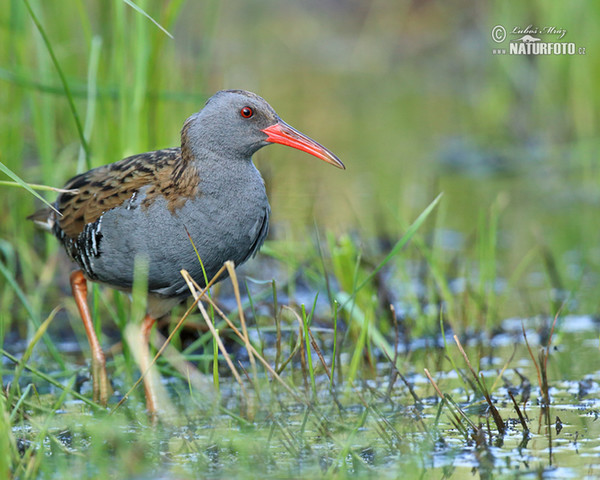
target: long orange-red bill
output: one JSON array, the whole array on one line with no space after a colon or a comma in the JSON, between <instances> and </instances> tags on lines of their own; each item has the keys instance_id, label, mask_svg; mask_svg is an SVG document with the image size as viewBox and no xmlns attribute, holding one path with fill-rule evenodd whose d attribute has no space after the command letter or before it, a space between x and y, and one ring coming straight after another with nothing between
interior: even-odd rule
<instances>
[{"instance_id":1,"label":"long orange-red bill","mask_svg":"<svg viewBox=\"0 0 600 480\"><path fill-rule=\"evenodd\" d=\"M345 169L344 164L340 161L338 157L329 150L313 140L279 119L278 122L262 130L268 136L266 140L269 142L285 145L304 151L321 159L341 169Z\"/></svg>"}]
</instances>

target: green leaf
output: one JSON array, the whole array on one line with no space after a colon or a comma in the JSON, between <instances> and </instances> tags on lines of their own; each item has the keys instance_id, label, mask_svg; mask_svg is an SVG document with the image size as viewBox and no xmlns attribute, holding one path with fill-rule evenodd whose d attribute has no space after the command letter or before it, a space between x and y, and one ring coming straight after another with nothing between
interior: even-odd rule
<instances>
[{"instance_id":1,"label":"green leaf","mask_svg":"<svg viewBox=\"0 0 600 480\"><path fill-rule=\"evenodd\" d=\"M58 215L62 216L60 212L50 203L41 196L31 187L17 175L13 172L0 161L0 171L4 172L8 176L11 178L18 184L44 203L54 210Z\"/></svg>"}]
</instances>

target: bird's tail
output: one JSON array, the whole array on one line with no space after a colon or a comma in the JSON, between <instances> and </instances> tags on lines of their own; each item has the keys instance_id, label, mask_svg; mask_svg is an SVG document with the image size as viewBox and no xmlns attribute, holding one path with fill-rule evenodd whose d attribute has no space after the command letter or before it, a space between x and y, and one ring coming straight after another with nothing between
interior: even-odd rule
<instances>
[{"instance_id":1,"label":"bird's tail","mask_svg":"<svg viewBox=\"0 0 600 480\"><path fill-rule=\"evenodd\" d=\"M41 229L51 232L54 226L55 222L55 213L52 209L48 208L44 208L37 211L31 215L28 216L27 219L33 221L36 226Z\"/></svg>"}]
</instances>

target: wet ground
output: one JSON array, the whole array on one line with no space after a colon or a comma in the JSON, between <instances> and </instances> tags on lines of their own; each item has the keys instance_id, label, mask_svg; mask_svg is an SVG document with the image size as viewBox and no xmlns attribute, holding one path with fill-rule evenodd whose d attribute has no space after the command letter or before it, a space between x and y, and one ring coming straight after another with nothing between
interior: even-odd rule
<instances>
[{"instance_id":1,"label":"wet ground","mask_svg":"<svg viewBox=\"0 0 600 480\"><path fill-rule=\"evenodd\" d=\"M191 392L184 378L168 375L169 364L163 364L163 377L178 414L154 427L126 408L112 419L96 414L82 416L82 403L67 401L48 426L48 441L40 448L48 455L71 457L68 461L78 463L80 455L92 454L99 448L93 432L101 428L108 444L121 445L129 455L141 448L146 461L157 469L150 478L195 478L196 472L207 472L207 478L242 477L250 470L265 478L304 477L343 471L348 476L394 478L398 476L448 478L466 478L476 473L482 478L529 475L551 478L574 478L593 477L600 474L600 364L598 356L600 326L597 319L584 316L559 317L552 339L547 365L550 405L544 408L536 371L524 338L523 329L536 361L548 339L552 318L508 319L492 338L463 338L465 352L485 383L506 430L501 434L487 405L453 339L428 339L398 342L397 371L379 351L372 351L376 364L364 367L359 378L350 385L346 378L334 375L335 389L329 389L329 379L322 371L316 375L314 394L297 358L283 371L283 377L301 397L301 403L260 373L259 388L253 390L248 381L249 396L245 399L225 367L220 370L220 400L210 400L199 392ZM82 365L76 342L59 344L78 376L76 384L83 394L90 395L86 365ZM13 432L22 449L39 428L34 407ZM313 332L327 364L331 365L332 329L315 327ZM42 400L60 394L27 373L21 380L22 386L34 381ZM116 364L109 362L117 399L127 387ZM450 403L443 403L424 372L425 367ZM344 352L339 358L342 373L348 370L352 352ZM247 365L244 349L229 342L230 350ZM286 329L282 332L285 352L295 334ZM264 356L272 361L276 351L273 346L265 348ZM139 409L141 399L131 400L130 408ZM267 345L274 332L261 332ZM64 373L56 376L65 384ZM315 366L320 359L313 353Z\"/></svg>"}]
</instances>

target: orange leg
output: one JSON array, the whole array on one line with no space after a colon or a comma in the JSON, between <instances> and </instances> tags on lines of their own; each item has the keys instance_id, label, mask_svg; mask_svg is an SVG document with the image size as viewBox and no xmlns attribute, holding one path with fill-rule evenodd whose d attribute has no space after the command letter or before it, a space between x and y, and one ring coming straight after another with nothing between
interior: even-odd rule
<instances>
[{"instance_id":1,"label":"orange leg","mask_svg":"<svg viewBox=\"0 0 600 480\"><path fill-rule=\"evenodd\" d=\"M149 352L149 340L151 329L156 320L148 314L143 319L141 328L144 341L140 363L140 368L143 375L145 372L144 383L146 398L147 409L151 414L155 414L157 410L157 396L155 386L156 377L153 371L151 370L146 373L150 364L151 360Z\"/></svg>"},{"instance_id":2,"label":"orange leg","mask_svg":"<svg viewBox=\"0 0 600 480\"><path fill-rule=\"evenodd\" d=\"M92 361L93 395L94 401L99 401L102 405L106 405L111 392L111 388L106 371L105 364L105 357L95 332L89 308L87 302L87 282L82 272L79 270L72 273L70 279L72 292L81 316L89 343L91 351Z\"/></svg>"}]
</instances>

